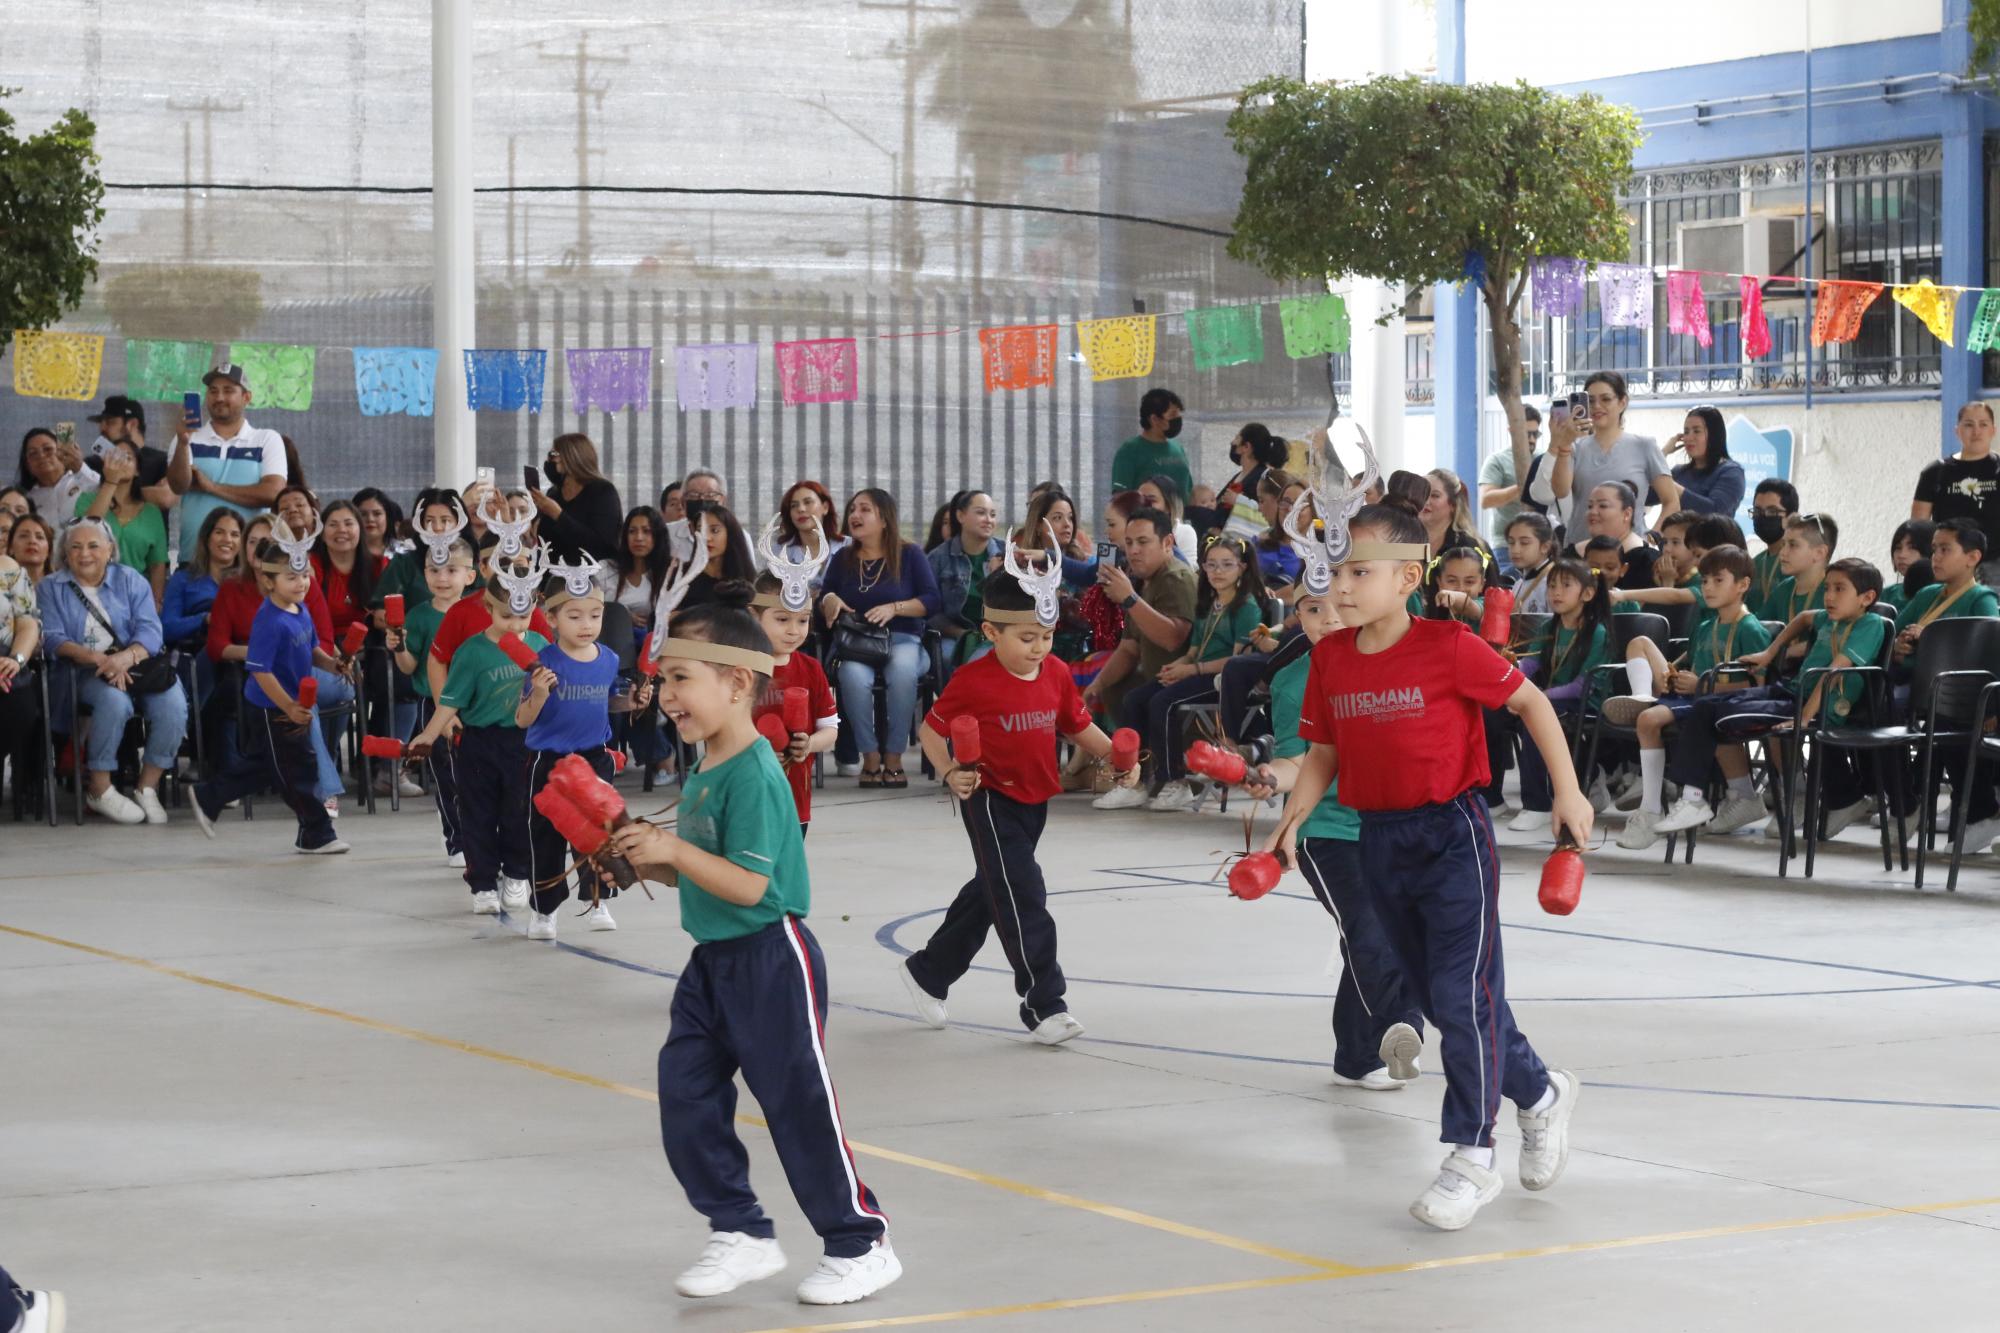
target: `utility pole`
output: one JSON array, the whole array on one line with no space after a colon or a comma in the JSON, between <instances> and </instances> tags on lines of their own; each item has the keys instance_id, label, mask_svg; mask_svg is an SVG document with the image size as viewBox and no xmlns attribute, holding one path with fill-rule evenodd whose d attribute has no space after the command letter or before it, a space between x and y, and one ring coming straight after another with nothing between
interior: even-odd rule
<instances>
[{"instance_id":1,"label":"utility pole","mask_svg":"<svg viewBox=\"0 0 2000 1333\"><path fill-rule=\"evenodd\" d=\"M213 117L219 113L236 113L243 110L243 102L224 102L211 96L192 101L168 100L168 109L197 113L202 120L202 182L205 187L213 184ZM203 189L204 255L211 258L215 255L214 221L210 195ZM184 257L192 258L193 238L192 193L191 189L184 200ZM191 180L191 157L190 126L184 121L184 172Z\"/></svg>"},{"instance_id":2,"label":"utility pole","mask_svg":"<svg viewBox=\"0 0 2000 1333\"><path fill-rule=\"evenodd\" d=\"M552 62L574 63L575 71L577 158L579 191L577 204L578 232L575 254L578 268L588 271L592 263L590 188L591 182L590 159L594 151L590 146L590 113L593 100L601 113L604 96L610 85L608 80L593 80L589 71L593 62L600 65L630 63L627 57L592 55L588 52L588 32L579 36L573 55L543 54L539 59Z\"/></svg>"},{"instance_id":3,"label":"utility pole","mask_svg":"<svg viewBox=\"0 0 2000 1333\"><path fill-rule=\"evenodd\" d=\"M476 460L476 423L468 401L463 353L476 346L471 108L472 104L471 0L432 0L432 119L433 339L439 353L434 402L434 483L458 489L472 482Z\"/></svg>"},{"instance_id":4,"label":"utility pole","mask_svg":"<svg viewBox=\"0 0 2000 1333\"><path fill-rule=\"evenodd\" d=\"M915 150L917 107L917 54L918 16L919 12L957 14L960 10L956 4L924 4L917 0L860 0L860 10L901 10L905 17L905 31L901 51L904 68L903 128L898 191L904 198L898 203L893 256L899 273L906 284L914 283L915 271L922 263L922 246L914 197L916 193Z\"/></svg>"}]
</instances>

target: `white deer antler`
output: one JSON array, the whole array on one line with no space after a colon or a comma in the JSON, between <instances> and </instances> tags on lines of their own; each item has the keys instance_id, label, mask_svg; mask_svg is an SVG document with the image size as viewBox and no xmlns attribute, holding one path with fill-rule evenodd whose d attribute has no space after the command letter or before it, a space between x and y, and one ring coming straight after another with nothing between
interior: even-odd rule
<instances>
[{"instance_id":1,"label":"white deer antler","mask_svg":"<svg viewBox=\"0 0 2000 1333\"><path fill-rule=\"evenodd\" d=\"M1333 568L1347 559L1351 546L1349 523L1366 501L1367 493L1379 480L1379 467L1365 428L1356 425L1365 466L1357 485L1339 486L1323 492L1319 486L1309 486L1307 492L1319 522L1317 530L1300 531L1303 505L1297 504L1284 518L1283 529L1303 562L1302 583L1313 596L1323 595L1331 586ZM1328 457L1334 458L1330 437L1325 445Z\"/></svg>"},{"instance_id":2,"label":"white deer antler","mask_svg":"<svg viewBox=\"0 0 2000 1333\"><path fill-rule=\"evenodd\" d=\"M545 574L561 579L567 595L572 598L582 598L590 595L594 589L594 579L602 567L601 562L585 554L580 563L571 564L550 559L545 562Z\"/></svg>"},{"instance_id":3,"label":"white deer antler","mask_svg":"<svg viewBox=\"0 0 2000 1333\"><path fill-rule=\"evenodd\" d=\"M677 609L693 584L706 569L706 564L690 559L681 563L670 580L661 590L655 604L651 637L652 655L656 661L662 656L672 613Z\"/></svg>"},{"instance_id":4,"label":"white deer antler","mask_svg":"<svg viewBox=\"0 0 2000 1333\"><path fill-rule=\"evenodd\" d=\"M435 533L420 527L415 534L428 548L427 563L434 567L442 568L449 563L451 547L456 542L467 526L466 516L457 506L452 505L455 517L453 526L447 532Z\"/></svg>"},{"instance_id":5,"label":"white deer antler","mask_svg":"<svg viewBox=\"0 0 2000 1333\"><path fill-rule=\"evenodd\" d=\"M1038 621L1045 627L1053 627L1059 621L1060 607L1059 599L1062 576L1060 557L1061 547L1051 525L1045 520L1044 526L1049 540L1047 570L1037 570L1030 564L1025 565L1018 560L1018 550L1011 536L1007 540L1003 562L1005 571L1014 577L1023 589L1033 596Z\"/></svg>"},{"instance_id":6,"label":"white deer antler","mask_svg":"<svg viewBox=\"0 0 2000 1333\"><path fill-rule=\"evenodd\" d=\"M666 524L671 559L678 564L685 564L692 560L697 546L697 540L688 521L682 517Z\"/></svg>"},{"instance_id":7,"label":"white deer antler","mask_svg":"<svg viewBox=\"0 0 2000 1333\"><path fill-rule=\"evenodd\" d=\"M288 566L296 573L306 573L310 567L310 550L320 535L324 526L315 514L312 530L301 536L295 536L286 522L281 518L275 519L272 526L272 539L285 551Z\"/></svg>"},{"instance_id":8,"label":"white deer antler","mask_svg":"<svg viewBox=\"0 0 2000 1333\"><path fill-rule=\"evenodd\" d=\"M782 585L779 595L780 604L787 610L795 612L807 610L812 602L812 584L830 559L830 545L814 520L810 529L814 550L802 560L795 560L777 547L776 538L781 529L782 515L775 517L761 538L760 549L768 571L780 579Z\"/></svg>"},{"instance_id":9,"label":"white deer antler","mask_svg":"<svg viewBox=\"0 0 2000 1333\"><path fill-rule=\"evenodd\" d=\"M524 568L510 568L510 558L504 555L494 560L492 567L494 578L506 592L509 609L516 615L527 615L534 609L536 595L548 570L547 556L544 548L538 546L528 551Z\"/></svg>"},{"instance_id":10,"label":"white deer antler","mask_svg":"<svg viewBox=\"0 0 2000 1333\"><path fill-rule=\"evenodd\" d=\"M493 496L489 495L482 500L480 515L490 529L498 535L498 554L503 557L517 556L525 546L524 537L536 516L532 513L517 522L505 513L496 513L492 508ZM511 511L511 504L503 498L503 503Z\"/></svg>"}]
</instances>

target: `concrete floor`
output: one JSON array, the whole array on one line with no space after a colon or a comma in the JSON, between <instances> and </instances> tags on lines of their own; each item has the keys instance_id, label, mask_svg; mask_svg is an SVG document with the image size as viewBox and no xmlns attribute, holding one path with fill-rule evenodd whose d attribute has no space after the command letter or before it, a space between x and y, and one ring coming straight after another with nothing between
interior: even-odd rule
<instances>
[{"instance_id":1,"label":"concrete floor","mask_svg":"<svg viewBox=\"0 0 2000 1333\"><path fill-rule=\"evenodd\" d=\"M670 1283L704 1239L663 1161L650 1096L673 976L689 950L671 897L620 903L621 931L531 945L516 922L474 917L440 854L429 807L342 820L355 853L329 861L293 857L275 804L207 844L182 812L162 829L0 825L1 1261L27 1281L68 1290L79 1330L754 1330L935 1325L991 1330L1879 1328L1914 1316L1933 1329L1992 1328L2000 1295L2000 876L1980 857L1953 898L1884 874L1863 830L1847 833L1811 883L1775 879L1773 844L1742 837L1706 843L1693 870L1610 847L1594 852L1582 910L1559 920L1535 908L1535 840L1504 833L1507 964L1517 1016L1540 1051L1585 1079L1568 1176L1540 1197L1517 1188L1511 1115L1499 1150L1508 1190L1465 1233L1429 1233L1403 1211L1434 1169L1440 1078L1391 1095L1335 1089L1327 1082L1330 923L1294 877L1263 902L1237 903L1205 877L1242 834L1236 817L1094 813L1075 797L1058 803L1044 846L1082 1040L1056 1051L1027 1042L1004 974L978 971L953 994L954 1028L933 1033L912 1021L891 963L922 940L970 864L960 830L934 789L866 796L837 779L821 797L813 832L814 927L830 958L832 1063L861 1168L889 1211L907 1276L875 1301L826 1312L796 1305L790 1290L817 1255L761 1131L746 1127L755 1176L793 1262L786 1276L708 1303L681 1302Z\"/></svg>"}]
</instances>

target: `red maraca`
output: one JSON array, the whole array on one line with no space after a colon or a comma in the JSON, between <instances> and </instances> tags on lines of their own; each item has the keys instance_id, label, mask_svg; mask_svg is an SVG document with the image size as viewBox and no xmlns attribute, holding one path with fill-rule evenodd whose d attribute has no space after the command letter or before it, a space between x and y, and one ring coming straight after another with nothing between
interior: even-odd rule
<instances>
[{"instance_id":1,"label":"red maraca","mask_svg":"<svg viewBox=\"0 0 2000 1333\"><path fill-rule=\"evenodd\" d=\"M364 756L381 759L392 760L403 758L405 751L405 747L403 741L390 737L370 736L362 736L361 747Z\"/></svg>"},{"instance_id":2,"label":"red maraca","mask_svg":"<svg viewBox=\"0 0 2000 1333\"><path fill-rule=\"evenodd\" d=\"M1114 771L1122 774L1130 771L1138 765L1141 742L1138 732L1131 728L1120 728L1112 735L1111 764Z\"/></svg>"},{"instance_id":3,"label":"red maraca","mask_svg":"<svg viewBox=\"0 0 2000 1333\"><path fill-rule=\"evenodd\" d=\"M317 677L307 676L300 680L296 693L297 703L301 708L310 709L316 705L318 689Z\"/></svg>"},{"instance_id":4,"label":"red maraca","mask_svg":"<svg viewBox=\"0 0 2000 1333\"><path fill-rule=\"evenodd\" d=\"M653 652L653 635L649 632L641 643L637 658L637 667L641 675L650 678L657 676L658 670L658 661Z\"/></svg>"},{"instance_id":5,"label":"red maraca","mask_svg":"<svg viewBox=\"0 0 2000 1333\"><path fill-rule=\"evenodd\" d=\"M790 744L791 737L782 718L776 714L767 712L758 717L756 724L757 729L769 742L774 751L782 761Z\"/></svg>"},{"instance_id":6,"label":"red maraca","mask_svg":"<svg viewBox=\"0 0 2000 1333\"><path fill-rule=\"evenodd\" d=\"M786 730L795 735L809 733L812 729L809 692L801 687L787 687L783 693L783 719Z\"/></svg>"},{"instance_id":7,"label":"red maraca","mask_svg":"<svg viewBox=\"0 0 2000 1333\"><path fill-rule=\"evenodd\" d=\"M622 774L626 767L628 761L625 752L621 750L612 750L609 752L614 774Z\"/></svg>"},{"instance_id":8,"label":"red maraca","mask_svg":"<svg viewBox=\"0 0 2000 1333\"><path fill-rule=\"evenodd\" d=\"M1254 900L1267 894L1276 886L1282 876L1282 866L1275 854L1268 852L1257 852L1245 856L1234 865L1228 875L1229 893L1242 900Z\"/></svg>"},{"instance_id":9,"label":"red maraca","mask_svg":"<svg viewBox=\"0 0 2000 1333\"><path fill-rule=\"evenodd\" d=\"M537 653L524 642L518 635L510 633L502 637L498 642L500 649L513 663L524 671L531 671L541 664Z\"/></svg>"},{"instance_id":10,"label":"red maraca","mask_svg":"<svg viewBox=\"0 0 2000 1333\"><path fill-rule=\"evenodd\" d=\"M534 798L535 807L579 853L588 856L599 850L608 837L607 831L598 825L594 824L565 797L559 788L553 785L546 785Z\"/></svg>"},{"instance_id":11,"label":"red maraca","mask_svg":"<svg viewBox=\"0 0 2000 1333\"><path fill-rule=\"evenodd\" d=\"M1248 773L1248 766L1242 756L1233 750L1214 746L1205 741L1197 741L1189 749L1186 756L1187 767L1224 785L1233 786L1244 782Z\"/></svg>"},{"instance_id":12,"label":"red maraca","mask_svg":"<svg viewBox=\"0 0 2000 1333\"><path fill-rule=\"evenodd\" d=\"M983 744L979 719L970 715L960 715L951 721L951 737L952 754L956 767L963 769L977 768L981 760Z\"/></svg>"},{"instance_id":13,"label":"red maraca","mask_svg":"<svg viewBox=\"0 0 2000 1333\"><path fill-rule=\"evenodd\" d=\"M358 653L365 644L368 630L365 621L355 621L348 626L342 641L342 650L344 655L351 657Z\"/></svg>"},{"instance_id":14,"label":"red maraca","mask_svg":"<svg viewBox=\"0 0 2000 1333\"><path fill-rule=\"evenodd\" d=\"M1483 609L1479 627L1479 636L1495 648L1506 646L1511 637L1511 618L1515 602L1514 594L1511 589L1494 587L1484 593Z\"/></svg>"},{"instance_id":15,"label":"red maraca","mask_svg":"<svg viewBox=\"0 0 2000 1333\"><path fill-rule=\"evenodd\" d=\"M1565 835L1545 862L1539 886L1538 899L1543 910L1549 914L1566 916L1574 912L1579 903L1585 872L1580 848Z\"/></svg>"},{"instance_id":16,"label":"red maraca","mask_svg":"<svg viewBox=\"0 0 2000 1333\"><path fill-rule=\"evenodd\" d=\"M405 600L402 594L388 594L384 598L385 625L394 628L402 627L405 623Z\"/></svg>"}]
</instances>

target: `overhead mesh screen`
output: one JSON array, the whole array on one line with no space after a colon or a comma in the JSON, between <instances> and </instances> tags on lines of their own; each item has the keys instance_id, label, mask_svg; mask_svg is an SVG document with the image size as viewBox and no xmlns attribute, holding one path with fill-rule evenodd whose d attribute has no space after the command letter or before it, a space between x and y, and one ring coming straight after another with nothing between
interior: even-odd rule
<instances>
[{"instance_id":1,"label":"overhead mesh screen","mask_svg":"<svg viewBox=\"0 0 2000 1333\"><path fill-rule=\"evenodd\" d=\"M653 500L662 482L704 462L725 473L742 513L765 511L791 479L816 476L836 492L887 484L914 517L962 485L985 485L1016 515L1032 483L1053 476L1096 505L1112 447L1133 431L1138 394L1151 383L1175 386L1212 430L1326 400L1322 363L1286 360L1271 311L1263 362L1195 373L1181 320L1162 320L1153 375L1092 386L1066 326L1054 386L988 395L982 383L976 328L1267 299L1280 290L1223 254L1241 175L1221 128L1235 90L1253 78L1300 69L1300 6L1293 0L624 0L558 7L480 0L473 41L479 344L552 350L543 411L479 415L479 461L513 477L562 429L590 433L629 505ZM108 334L102 393L125 387L125 337L299 343L319 348L311 408L250 414L298 441L311 484L325 496L375 483L404 494L431 480L431 422L358 412L350 348L431 343L429 6L421 0L143 2L11 5L0 41L0 84L22 88L8 106L30 131L73 104L97 120L107 192L99 284L62 328ZM859 401L797 408L780 404L768 346L779 339L859 337ZM756 407L686 413L675 406L675 347L704 342L763 343ZM578 414L562 366L566 348L651 347L651 408ZM88 409L0 392L11 434ZM165 405L152 412L154 442L167 440Z\"/></svg>"}]
</instances>

